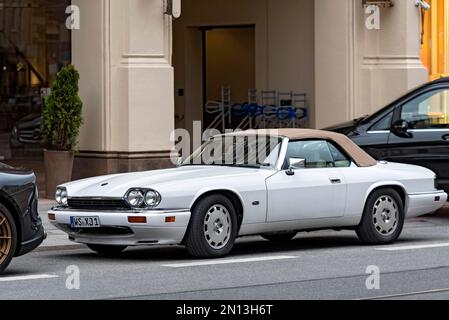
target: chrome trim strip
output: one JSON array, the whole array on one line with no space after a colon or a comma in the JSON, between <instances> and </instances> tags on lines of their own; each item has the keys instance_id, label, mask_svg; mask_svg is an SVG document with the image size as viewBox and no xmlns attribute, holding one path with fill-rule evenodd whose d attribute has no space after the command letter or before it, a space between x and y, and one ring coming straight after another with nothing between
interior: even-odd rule
<instances>
[{"instance_id":1,"label":"chrome trim strip","mask_svg":"<svg viewBox=\"0 0 449 320\"><path fill-rule=\"evenodd\" d=\"M412 196L429 195L440 195L445 194L447 193L443 190L437 190L439 191L430 192L426 192L410 193L407 195Z\"/></svg>"},{"instance_id":2,"label":"chrome trim strip","mask_svg":"<svg viewBox=\"0 0 449 320\"><path fill-rule=\"evenodd\" d=\"M390 133L390 131L386 130L378 130L376 131L367 131L368 134L379 134Z\"/></svg>"},{"instance_id":3,"label":"chrome trim strip","mask_svg":"<svg viewBox=\"0 0 449 320\"><path fill-rule=\"evenodd\" d=\"M153 213L168 214L173 214L177 213L190 212L190 209L155 209L149 210L144 209L132 210L133 209L127 210L105 210L83 209L72 209L64 207L54 207L50 210L56 212L75 212L73 213L79 212L83 213L84 212L91 212L96 213L94 212L110 213L114 213L137 214L149 214Z\"/></svg>"},{"instance_id":4,"label":"chrome trim strip","mask_svg":"<svg viewBox=\"0 0 449 320\"><path fill-rule=\"evenodd\" d=\"M448 132L449 134L449 128L445 128L447 129L411 129L407 131L409 132Z\"/></svg>"},{"instance_id":5,"label":"chrome trim strip","mask_svg":"<svg viewBox=\"0 0 449 320\"><path fill-rule=\"evenodd\" d=\"M120 201L124 200L124 198L116 197L69 197L68 200L81 200L96 201L94 200L101 201Z\"/></svg>"}]
</instances>

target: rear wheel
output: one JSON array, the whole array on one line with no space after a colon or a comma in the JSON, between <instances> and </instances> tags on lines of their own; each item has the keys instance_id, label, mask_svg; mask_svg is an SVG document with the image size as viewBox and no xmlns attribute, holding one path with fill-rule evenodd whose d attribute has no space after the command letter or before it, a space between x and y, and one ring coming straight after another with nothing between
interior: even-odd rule
<instances>
[{"instance_id":1,"label":"rear wheel","mask_svg":"<svg viewBox=\"0 0 449 320\"><path fill-rule=\"evenodd\" d=\"M235 209L231 201L225 196L217 194L206 197L199 202L192 211L192 215L186 238L186 248L190 255L200 258L213 258L225 256L232 250L237 235L238 225L237 217Z\"/></svg>"},{"instance_id":2,"label":"rear wheel","mask_svg":"<svg viewBox=\"0 0 449 320\"><path fill-rule=\"evenodd\" d=\"M17 232L15 223L11 215L7 209L0 204L0 273L2 273L7 267L11 261L14 255L16 249L17 243Z\"/></svg>"},{"instance_id":3,"label":"rear wheel","mask_svg":"<svg viewBox=\"0 0 449 320\"><path fill-rule=\"evenodd\" d=\"M119 246L103 245L87 244L88 248L97 253L103 256L113 257L116 256L120 255L127 247L128 246Z\"/></svg>"},{"instance_id":4,"label":"rear wheel","mask_svg":"<svg viewBox=\"0 0 449 320\"><path fill-rule=\"evenodd\" d=\"M291 240L296 236L297 232L289 232L291 233L287 233L269 234L265 234L261 235L263 238L272 242L287 242Z\"/></svg>"},{"instance_id":5,"label":"rear wheel","mask_svg":"<svg viewBox=\"0 0 449 320\"><path fill-rule=\"evenodd\" d=\"M383 244L387 244L393 242L398 239L402 231L405 217L402 199L394 189L388 188L377 190L370 195L367 201L361 223L356 230L358 236L360 240L367 244L372 244L376 245Z\"/></svg>"}]
</instances>

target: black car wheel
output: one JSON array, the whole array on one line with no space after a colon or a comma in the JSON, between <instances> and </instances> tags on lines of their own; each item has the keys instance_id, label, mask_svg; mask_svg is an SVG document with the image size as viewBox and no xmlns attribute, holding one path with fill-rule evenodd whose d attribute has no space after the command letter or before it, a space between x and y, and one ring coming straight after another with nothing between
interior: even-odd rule
<instances>
[{"instance_id":1,"label":"black car wheel","mask_svg":"<svg viewBox=\"0 0 449 320\"><path fill-rule=\"evenodd\" d=\"M16 250L17 242L17 232L15 224L13 218L9 212L4 206L0 205L0 274L7 268L13 257Z\"/></svg>"},{"instance_id":2,"label":"black car wheel","mask_svg":"<svg viewBox=\"0 0 449 320\"><path fill-rule=\"evenodd\" d=\"M386 188L377 190L370 195L366 203L361 223L356 230L358 236L361 241L367 244L379 245L391 243L398 239L402 231L405 217L402 199L394 189Z\"/></svg>"},{"instance_id":3,"label":"black car wheel","mask_svg":"<svg viewBox=\"0 0 449 320\"><path fill-rule=\"evenodd\" d=\"M287 233L269 234L263 234L262 236L263 238L272 242L287 242L292 240L297 234L297 232L289 232L291 233Z\"/></svg>"},{"instance_id":4,"label":"black car wheel","mask_svg":"<svg viewBox=\"0 0 449 320\"><path fill-rule=\"evenodd\" d=\"M128 247L126 246L117 246L105 245L87 244L88 248L97 253L103 256L110 257L114 257L119 255Z\"/></svg>"},{"instance_id":5,"label":"black car wheel","mask_svg":"<svg viewBox=\"0 0 449 320\"><path fill-rule=\"evenodd\" d=\"M200 258L215 258L227 255L233 248L237 234L238 224L236 211L231 201L225 196L217 194L206 197L199 202L192 211L192 215L186 238L186 248L190 255Z\"/></svg>"}]
</instances>

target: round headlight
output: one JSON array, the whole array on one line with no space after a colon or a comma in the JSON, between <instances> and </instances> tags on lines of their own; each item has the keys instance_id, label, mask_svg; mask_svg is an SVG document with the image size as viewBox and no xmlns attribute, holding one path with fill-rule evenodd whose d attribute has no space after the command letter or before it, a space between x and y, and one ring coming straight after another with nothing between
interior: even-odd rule
<instances>
[{"instance_id":1,"label":"round headlight","mask_svg":"<svg viewBox=\"0 0 449 320\"><path fill-rule=\"evenodd\" d=\"M143 204L144 200L144 194L139 190L133 190L129 192L126 198L127 201L130 206L136 208L140 207Z\"/></svg>"},{"instance_id":2,"label":"round headlight","mask_svg":"<svg viewBox=\"0 0 449 320\"><path fill-rule=\"evenodd\" d=\"M61 200L60 200L62 205L67 205L68 203L68 194L66 189L62 189L60 196Z\"/></svg>"},{"instance_id":3,"label":"round headlight","mask_svg":"<svg viewBox=\"0 0 449 320\"><path fill-rule=\"evenodd\" d=\"M62 204L61 201L61 196L62 190L61 188L57 188L55 195L55 199L58 204Z\"/></svg>"},{"instance_id":4,"label":"round headlight","mask_svg":"<svg viewBox=\"0 0 449 320\"><path fill-rule=\"evenodd\" d=\"M161 200L161 197L159 193L153 190L150 190L146 192L145 197L145 204L149 207L154 207L158 206Z\"/></svg>"}]
</instances>

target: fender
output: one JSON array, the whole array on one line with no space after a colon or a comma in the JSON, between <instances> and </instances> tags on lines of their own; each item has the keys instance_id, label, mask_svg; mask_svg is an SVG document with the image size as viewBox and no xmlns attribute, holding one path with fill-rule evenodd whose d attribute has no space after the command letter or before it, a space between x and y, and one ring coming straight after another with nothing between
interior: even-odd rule
<instances>
[{"instance_id":1,"label":"fender","mask_svg":"<svg viewBox=\"0 0 449 320\"><path fill-rule=\"evenodd\" d=\"M206 187L201 189L195 194L195 195L188 208L192 208L193 206L199 198L203 195L207 193L218 191L226 191L234 193L239 199L241 203L243 208L243 212L246 212L245 203L241 195L237 190L233 188L225 187L221 188L217 187L209 188L211 187Z\"/></svg>"},{"instance_id":2,"label":"fender","mask_svg":"<svg viewBox=\"0 0 449 320\"><path fill-rule=\"evenodd\" d=\"M381 182L377 182L371 185L368 189L365 195L364 201L364 205L365 205L369 196L373 191L374 190L381 187L385 187L394 186L399 187L403 190L405 197L404 208L404 212L407 212L408 204L408 195L405 186L401 183L397 181L383 181Z\"/></svg>"}]
</instances>

